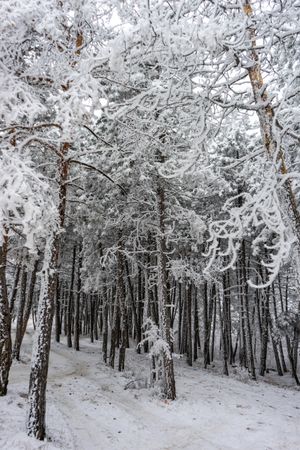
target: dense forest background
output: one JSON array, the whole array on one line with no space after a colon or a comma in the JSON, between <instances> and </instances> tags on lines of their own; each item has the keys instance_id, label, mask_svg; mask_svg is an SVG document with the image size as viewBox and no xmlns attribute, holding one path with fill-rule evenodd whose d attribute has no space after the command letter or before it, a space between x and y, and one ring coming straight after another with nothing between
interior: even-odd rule
<instances>
[{"instance_id":1,"label":"dense forest background","mask_svg":"<svg viewBox=\"0 0 300 450\"><path fill-rule=\"evenodd\" d=\"M45 436L45 397L52 327L57 342L65 334L68 346L80 351L80 337L88 334L92 342L101 338L104 363L122 372L126 365L126 348L134 346L138 353L148 353L151 361L150 382L160 386L162 395L171 400L176 399L176 376L173 365L173 354L184 355L189 366L200 359L206 368L220 359L224 375L230 375L232 367L245 368L253 380L274 369L280 377L289 372L298 386L299 320L299 256L300 234L299 187L300 3L295 0L229 0L74 1L14 0L1 2L0 83L0 185L1 189L0 208L0 396L7 393L12 358L19 360L27 325L33 321L35 331L29 389L28 434L43 440Z\"/></svg>"}]
</instances>

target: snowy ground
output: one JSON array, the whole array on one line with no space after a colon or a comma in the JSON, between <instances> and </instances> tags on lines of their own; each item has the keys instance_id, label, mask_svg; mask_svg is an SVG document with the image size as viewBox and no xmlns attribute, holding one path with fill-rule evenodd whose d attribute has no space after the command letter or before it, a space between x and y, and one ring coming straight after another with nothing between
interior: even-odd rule
<instances>
[{"instance_id":1,"label":"snowy ground","mask_svg":"<svg viewBox=\"0 0 300 450\"><path fill-rule=\"evenodd\" d=\"M48 441L42 443L26 436L25 431L26 399L29 369L30 349L30 338L27 334L22 361L13 365L10 379L9 396L0 399L0 450L58 449L87 450L166 450L187 449L192 450L229 449L250 450L300 449L300 390L278 387L271 384L240 381L235 378L227 378L196 368L187 368L183 360L176 361L176 373L178 398L173 404L160 399L152 389L123 389L134 378L141 380L138 384L143 384L148 364L144 355L138 355L132 350L128 351L127 364L135 369L121 374L106 367L100 361L99 342L91 345L86 338L82 342L82 350L78 352L68 349L64 343L52 345L48 391Z\"/></svg>"}]
</instances>

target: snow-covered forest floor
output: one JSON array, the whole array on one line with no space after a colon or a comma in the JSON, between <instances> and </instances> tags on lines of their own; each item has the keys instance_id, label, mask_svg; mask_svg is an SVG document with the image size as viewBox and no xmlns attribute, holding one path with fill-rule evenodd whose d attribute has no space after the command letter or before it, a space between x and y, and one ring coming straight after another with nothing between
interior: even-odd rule
<instances>
[{"instance_id":1,"label":"snow-covered forest floor","mask_svg":"<svg viewBox=\"0 0 300 450\"><path fill-rule=\"evenodd\" d=\"M137 355L133 348L127 351L127 365L135 369L120 373L102 364L99 341L91 345L88 339L82 339L80 353L68 348L63 339L61 344L52 343L47 396L48 406L47 413L48 441L42 442L27 437L25 430L26 402L30 364L31 334L27 333L20 363L14 362L10 377L9 394L1 400L0 448L4 450L59 449L95 450L182 449L208 450L213 449L265 450L284 449L300 449L300 391L293 387L280 387L270 383L249 381L247 376L239 372L229 378L196 367L190 369L182 359L175 360L178 399L172 403L159 398L154 389L146 389L145 384L149 370L149 363L145 355ZM285 375L282 381L289 383L289 375Z\"/></svg>"}]
</instances>

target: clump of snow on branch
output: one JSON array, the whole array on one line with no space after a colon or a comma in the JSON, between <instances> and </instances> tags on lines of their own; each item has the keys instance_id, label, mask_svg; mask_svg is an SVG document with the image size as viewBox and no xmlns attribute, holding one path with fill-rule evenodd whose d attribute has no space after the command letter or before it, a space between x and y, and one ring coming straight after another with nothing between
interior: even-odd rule
<instances>
[{"instance_id":1,"label":"clump of snow on branch","mask_svg":"<svg viewBox=\"0 0 300 450\"><path fill-rule=\"evenodd\" d=\"M20 233L25 239L25 245L31 252L35 252L38 240L47 236L55 226L56 220L56 209L50 193L49 185L45 178L44 178L34 170L29 159L22 159L11 149L0 154L0 219L1 229L5 228L11 234L16 231ZM0 244L2 237L2 232L0 238Z\"/></svg>"}]
</instances>

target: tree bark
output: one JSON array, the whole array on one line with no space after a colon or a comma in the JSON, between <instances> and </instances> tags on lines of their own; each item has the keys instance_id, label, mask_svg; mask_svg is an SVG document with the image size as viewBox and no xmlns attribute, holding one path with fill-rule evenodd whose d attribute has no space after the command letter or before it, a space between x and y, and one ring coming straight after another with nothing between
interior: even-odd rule
<instances>
[{"instance_id":1,"label":"tree bark","mask_svg":"<svg viewBox=\"0 0 300 450\"><path fill-rule=\"evenodd\" d=\"M1 285L0 308L0 396L6 395L10 369L12 360L11 326L11 318L8 299L6 276L6 269L8 245L8 237L6 232L3 237L3 242L1 247L0 245L0 281Z\"/></svg>"},{"instance_id":2,"label":"tree bark","mask_svg":"<svg viewBox=\"0 0 300 450\"><path fill-rule=\"evenodd\" d=\"M192 335L192 287L190 283L186 288L186 292L187 312L187 362L189 366L193 366L193 356Z\"/></svg>"},{"instance_id":3,"label":"tree bark","mask_svg":"<svg viewBox=\"0 0 300 450\"><path fill-rule=\"evenodd\" d=\"M13 287L9 304L10 306L10 314L13 315L15 300L17 295L18 289L19 280L21 272L21 267L22 265L20 261L17 265L16 271L14 279L14 283Z\"/></svg>"},{"instance_id":4,"label":"tree bark","mask_svg":"<svg viewBox=\"0 0 300 450\"><path fill-rule=\"evenodd\" d=\"M45 439L45 422L46 400L46 390L48 369L52 326L54 311L54 307L56 280L54 269L56 265L58 255L57 251L59 243L55 242L52 249L48 248L45 252L49 253L45 258L50 260L49 267L45 268L43 284L40 295L35 342L33 348L33 353L30 376L29 389L29 411L27 425L28 435L41 440Z\"/></svg>"},{"instance_id":5,"label":"tree bark","mask_svg":"<svg viewBox=\"0 0 300 450\"><path fill-rule=\"evenodd\" d=\"M20 352L22 337L23 321L23 317L25 305L26 298L27 280L28 275L27 270L26 263L24 263L22 272L21 283L20 295L17 314L16 332L15 336L15 340L13 350L13 358L19 361L20 359Z\"/></svg>"},{"instance_id":6,"label":"tree bark","mask_svg":"<svg viewBox=\"0 0 300 450\"><path fill-rule=\"evenodd\" d=\"M221 341L222 345L223 361L223 374L227 376L229 375L228 368L228 360L227 343L225 337L225 330L224 313L225 301L224 297L223 286L219 288L219 292L217 292L217 299L216 299L218 307L220 326ZM222 305L221 302L221 296L222 298Z\"/></svg>"},{"instance_id":7,"label":"tree bark","mask_svg":"<svg viewBox=\"0 0 300 450\"><path fill-rule=\"evenodd\" d=\"M284 150L280 147L277 152L277 143L274 137L273 126L274 111L269 99L267 86L264 82L258 53L256 49L257 45L256 40L256 31L255 26L251 24L247 29L248 37L252 45L249 54L250 59L254 64L247 64L247 68L250 80L255 101L261 106L257 110L258 120L259 118L262 139L268 157L270 158L275 155L277 160L280 164L280 172L285 176L289 171L285 159ZM300 214L297 199L293 187L291 178L287 178L284 185L287 198L290 208L288 208L287 213L291 218L293 226L298 242L298 248L300 245ZM244 14L254 19L253 23L255 23L255 15L251 4L251 0L244 0Z\"/></svg>"},{"instance_id":8,"label":"tree bark","mask_svg":"<svg viewBox=\"0 0 300 450\"><path fill-rule=\"evenodd\" d=\"M117 257L117 281L118 301L120 309L120 336L119 359L119 363L118 367L119 371L123 371L125 368L125 356L127 340L127 322L126 299L124 279L125 272L124 255L123 248L124 246L122 233L120 232L118 244Z\"/></svg>"},{"instance_id":9,"label":"tree bark","mask_svg":"<svg viewBox=\"0 0 300 450\"><path fill-rule=\"evenodd\" d=\"M251 374L252 379L256 380L256 374L255 367L253 350L252 341L252 337L250 321L249 302L249 296L247 280L246 265L246 253L245 242L243 239L242 244L241 258L242 272L242 281L243 295L242 293L245 316L245 330L247 349L248 360L247 361L248 369Z\"/></svg>"},{"instance_id":10,"label":"tree bark","mask_svg":"<svg viewBox=\"0 0 300 450\"><path fill-rule=\"evenodd\" d=\"M21 344L23 338L25 334L32 307L34 295L34 291L36 282L36 277L40 260L40 258L36 258L34 262L33 269L31 274L28 292L25 307L23 320L22 335Z\"/></svg>"},{"instance_id":11,"label":"tree bark","mask_svg":"<svg viewBox=\"0 0 300 450\"><path fill-rule=\"evenodd\" d=\"M29 408L27 424L27 431L29 436L33 436L43 441L45 434L46 390L52 326L54 311L56 280L56 274L59 262L61 234L64 225L66 204L67 182L69 170L69 162L65 157L71 145L65 142L61 147L61 156L59 166L59 203L58 208L60 229L55 232L51 240L47 242L45 251L44 286L41 292L39 304L37 328L33 349L29 389Z\"/></svg>"},{"instance_id":12,"label":"tree bark","mask_svg":"<svg viewBox=\"0 0 300 450\"><path fill-rule=\"evenodd\" d=\"M73 314L73 309L74 287L75 274L76 256L76 246L74 246L73 249L72 263L71 274L70 288L69 292L67 308L67 344L70 349L72 346L72 336Z\"/></svg>"},{"instance_id":13,"label":"tree bark","mask_svg":"<svg viewBox=\"0 0 300 450\"><path fill-rule=\"evenodd\" d=\"M200 339L199 326L198 307L198 303L197 288L195 288L194 297L194 361L196 361L198 357L198 346L200 349Z\"/></svg>"},{"instance_id":14,"label":"tree bark","mask_svg":"<svg viewBox=\"0 0 300 450\"><path fill-rule=\"evenodd\" d=\"M157 238L158 260L157 264L158 278L157 282L158 286L158 294L160 313L160 325L163 339L165 340L169 348L169 352L164 352L163 359L164 363L165 385L165 393L167 398L173 400L176 398L176 392L174 371L172 353L171 354L172 341L170 324L171 318L170 308L168 304L167 281L166 241L165 230L165 192L162 180L158 178L157 187L157 203L158 225L159 229Z\"/></svg>"},{"instance_id":15,"label":"tree bark","mask_svg":"<svg viewBox=\"0 0 300 450\"><path fill-rule=\"evenodd\" d=\"M55 306L55 338L56 342L60 342L61 328L61 297L60 295L62 291L60 286L61 282L59 277L57 273L56 285Z\"/></svg>"},{"instance_id":16,"label":"tree bark","mask_svg":"<svg viewBox=\"0 0 300 450\"><path fill-rule=\"evenodd\" d=\"M80 248L79 255L78 263L77 278L77 286L75 302L74 321L74 347L76 351L80 351L79 337L80 339L80 307L81 285L81 275L82 259L81 250Z\"/></svg>"}]
</instances>

